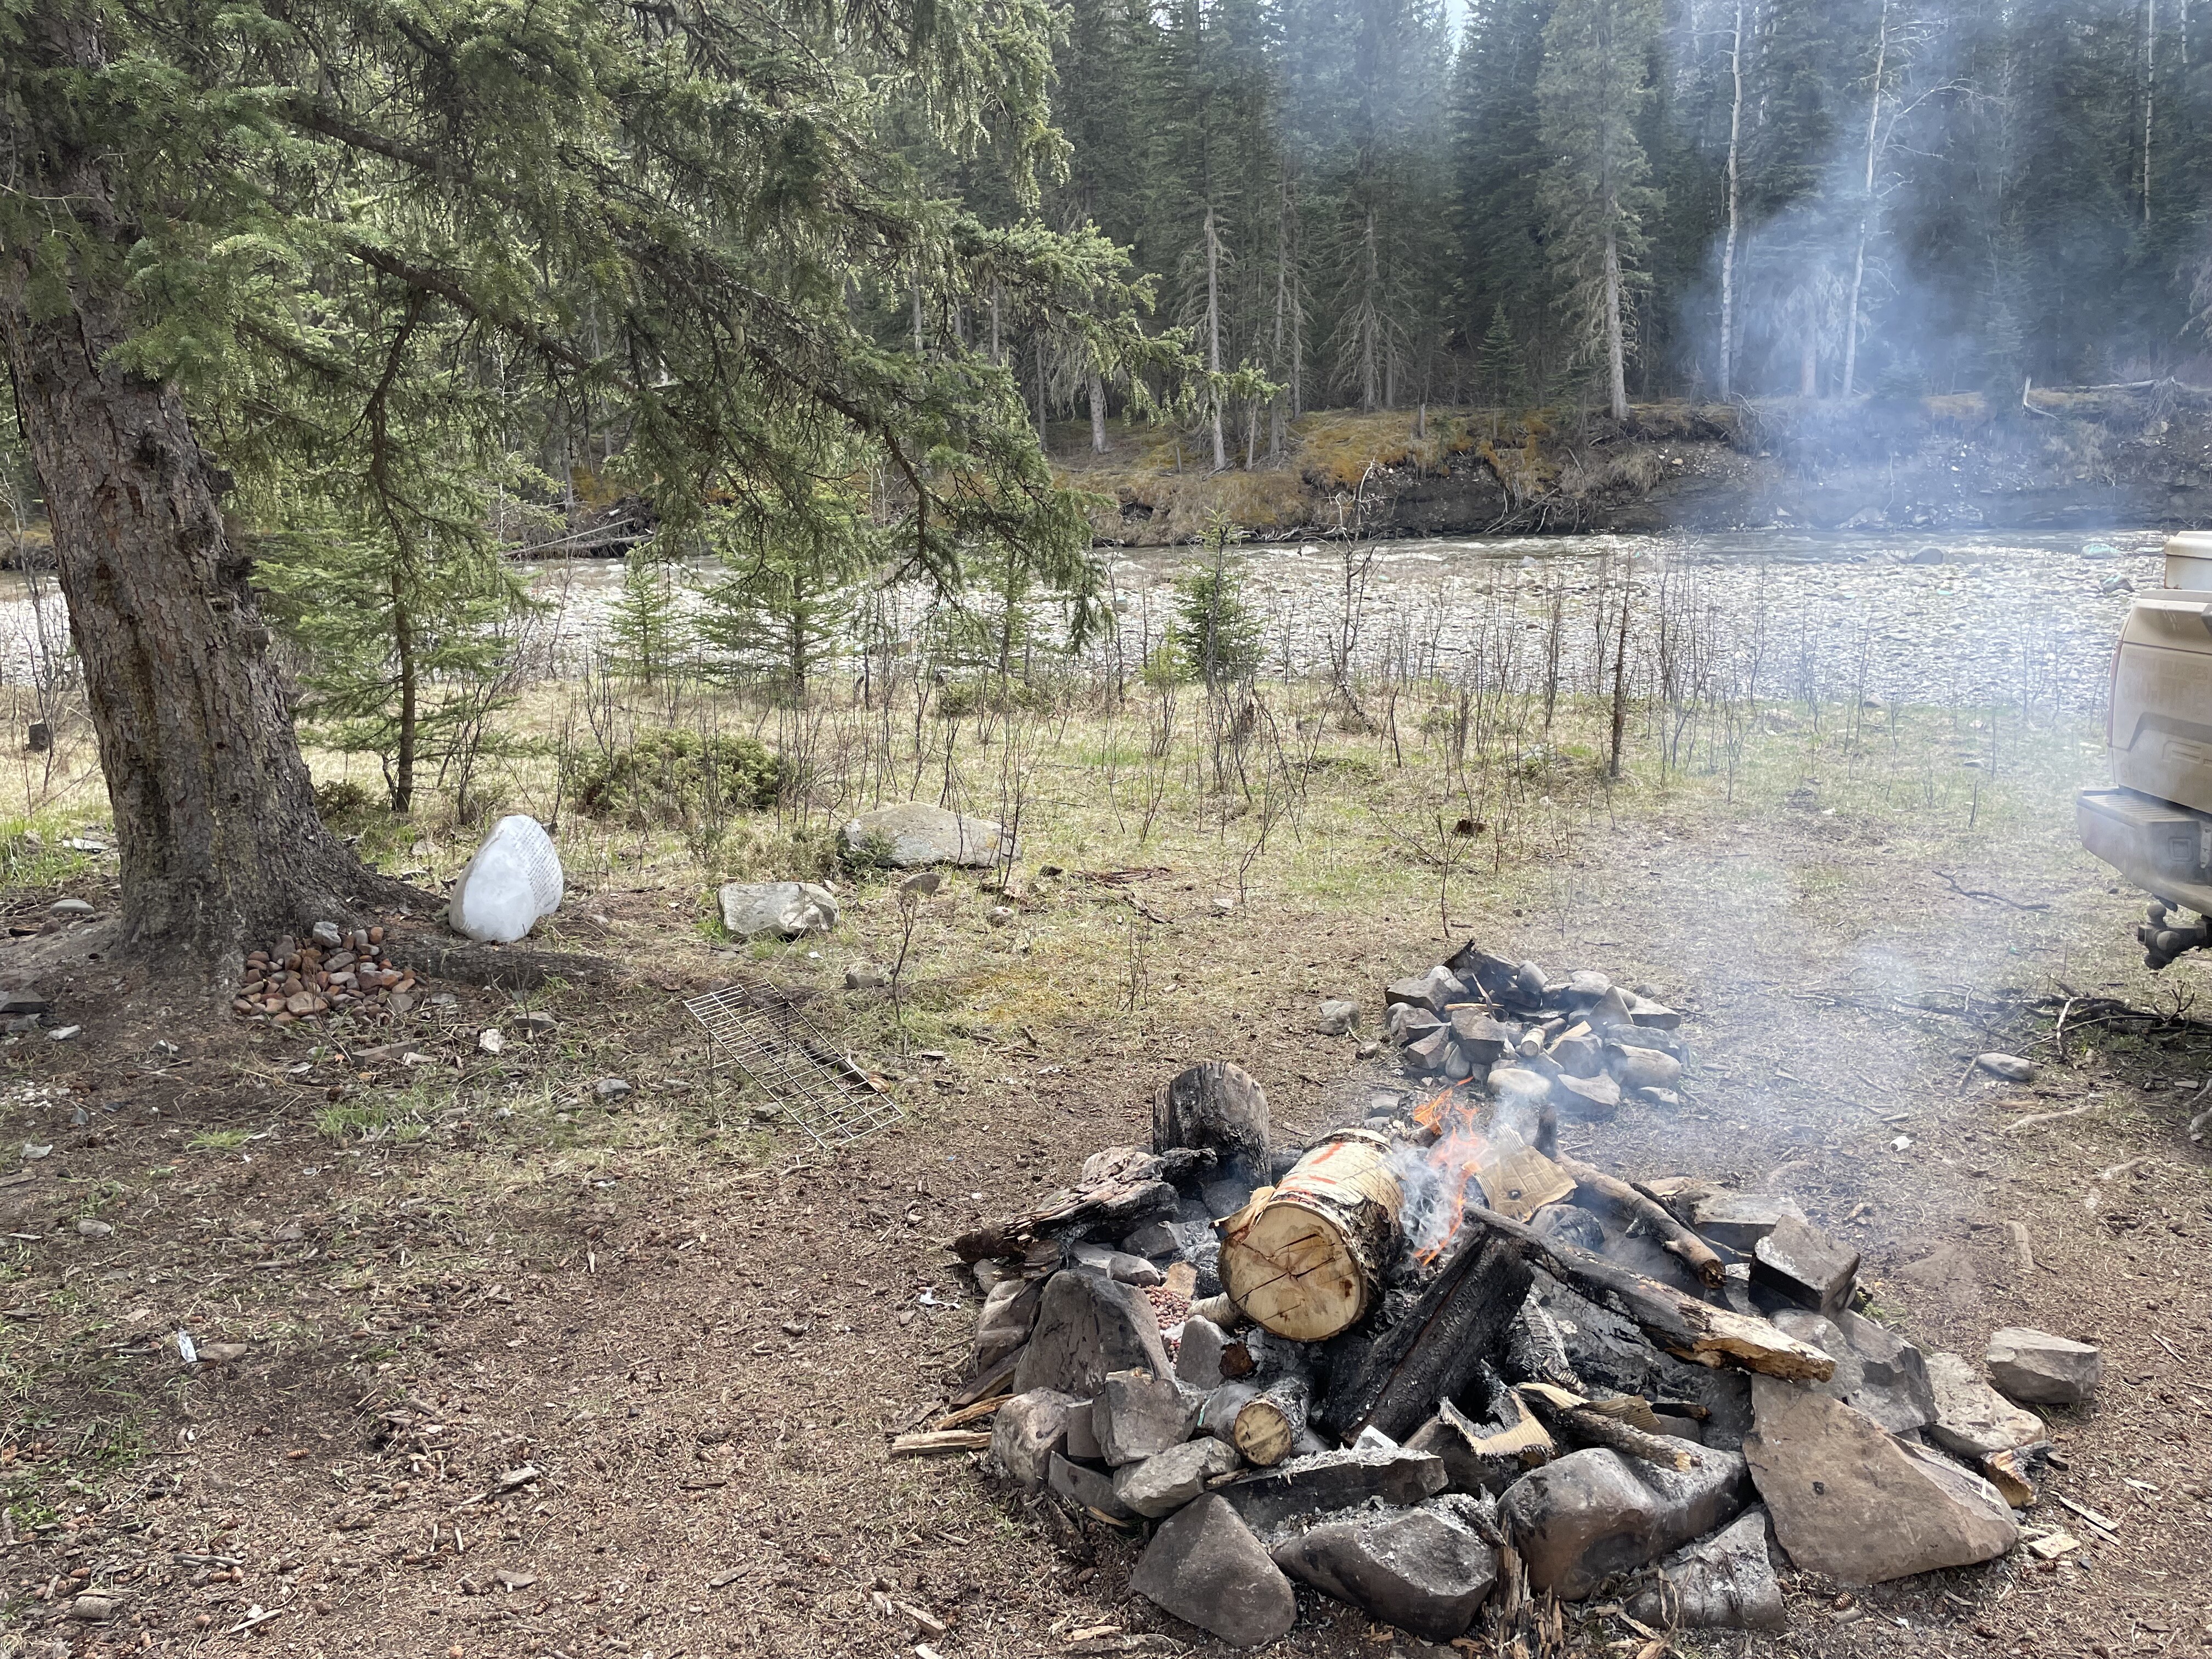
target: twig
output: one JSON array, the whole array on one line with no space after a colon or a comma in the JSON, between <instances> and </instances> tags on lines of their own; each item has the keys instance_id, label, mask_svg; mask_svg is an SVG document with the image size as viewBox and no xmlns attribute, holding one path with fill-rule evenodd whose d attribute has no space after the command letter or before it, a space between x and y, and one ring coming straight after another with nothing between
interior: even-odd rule
<instances>
[{"instance_id":1,"label":"twig","mask_svg":"<svg viewBox=\"0 0 2212 1659\"><path fill-rule=\"evenodd\" d=\"M2100 1100L2091 1102L2078 1107L2058 1111L2033 1115L2015 1120L2005 1126L2005 1133L2011 1133L2033 1125L2068 1118L2085 1113L2106 1103Z\"/></svg>"},{"instance_id":2,"label":"twig","mask_svg":"<svg viewBox=\"0 0 2212 1659\"><path fill-rule=\"evenodd\" d=\"M1936 871L1935 874L1959 896L1997 902L2021 911L2045 911L2051 908L2047 902L2017 901L1989 890L1961 887L1954 877L1945 872Z\"/></svg>"}]
</instances>

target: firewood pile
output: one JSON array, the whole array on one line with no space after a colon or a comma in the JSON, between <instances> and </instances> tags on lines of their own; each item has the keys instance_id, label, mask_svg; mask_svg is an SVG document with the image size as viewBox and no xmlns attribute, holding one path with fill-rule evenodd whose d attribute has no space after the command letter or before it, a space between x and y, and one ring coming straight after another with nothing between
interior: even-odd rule
<instances>
[{"instance_id":1,"label":"firewood pile","mask_svg":"<svg viewBox=\"0 0 2212 1659\"><path fill-rule=\"evenodd\" d=\"M288 936L246 956L233 1006L236 1013L283 1026L334 1011L384 1006L398 1013L413 1007L416 982L412 970L395 968L386 957L382 927L344 933L326 921L319 924L306 942Z\"/></svg>"},{"instance_id":2,"label":"firewood pile","mask_svg":"<svg viewBox=\"0 0 2212 1659\"><path fill-rule=\"evenodd\" d=\"M1469 946L1429 974L1388 988L1391 1028L1413 1083L1364 1120L1297 1147L1275 1144L1260 1084L1232 1065L1207 1061L1171 1079L1155 1103L1152 1143L1095 1153L1073 1188L953 1242L985 1295L971 1369L935 1428L895 1441L894 1452L973 1449L1066 1528L1091 1523L1144 1536L1131 1588L1176 1616L1234 1644L1262 1644L1291 1629L1301 1584L1433 1643L1477 1633L1531 1655L1565 1650L1566 1625L1597 1598L1644 1632L1785 1623L1778 1563L1851 1585L1984 1562L2021 1547L2048 1559L2075 1547L2063 1530L2027 1522L2048 1429L2025 1405L2080 1407L2100 1380L2096 1349L2027 1329L1996 1332L1984 1363L1920 1349L1854 1310L1857 1255L1817 1231L1790 1200L1674 1177L1631 1182L1559 1155L1558 1116L1611 1112L1625 1091L1673 1091L1682 1078L1678 1015L1593 973L1558 981Z\"/></svg>"}]
</instances>

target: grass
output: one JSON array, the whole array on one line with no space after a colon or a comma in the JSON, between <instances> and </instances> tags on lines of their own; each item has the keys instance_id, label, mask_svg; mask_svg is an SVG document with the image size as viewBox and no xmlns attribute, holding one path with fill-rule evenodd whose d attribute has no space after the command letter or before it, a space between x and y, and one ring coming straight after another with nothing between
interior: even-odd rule
<instances>
[{"instance_id":1,"label":"grass","mask_svg":"<svg viewBox=\"0 0 2212 1659\"><path fill-rule=\"evenodd\" d=\"M240 1151L252 1137L252 1132L244 1128L204 1129L195 1133L185 1143L188 1152L229 1153Z\"/></svg>"}]
</instances>

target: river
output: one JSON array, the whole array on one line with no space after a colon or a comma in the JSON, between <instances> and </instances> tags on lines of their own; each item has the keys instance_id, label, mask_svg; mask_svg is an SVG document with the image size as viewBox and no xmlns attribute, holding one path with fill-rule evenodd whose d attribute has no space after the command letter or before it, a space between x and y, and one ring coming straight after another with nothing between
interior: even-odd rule
<instances>
[{"instance_id":1,"label":"river","mask_svg":"<svg viewBox=\"0 0 2212 1659\"><path fill-rule=\"evenodd\" d=\"M1346 646L1356 672L1529 683L1547 657L1555 601L1564 684L1595 690L1606 671L1598 635L1625 578L1632 584L1632 665L1650 684L1663 641L1677 684L1697 680L1739 696L1754 676L1761 696L1852 697L1967 705L2013 704L2076 714L2101 708L2114 640L2132 589L2159 584L2160 532L1923 534L1766 532L1387 541L1352 550L1316 543L1240 546L1248 603L1261 619L1268 672L1324 673ZM543 604L515 647L537 673L571 673L604 639L625 568L617 560L532 565L532 590ZM1091 659L1134 666L1161 640L1172 611L1174 577L1205 554L1188 547L1115 552L1106 567L1117 629L1090 647ZM64 638L52 578L0 574L0 674L22 681L38 658L32 582L42 592L49 638ZM914 587L884 596L892 617L904 627L920 623L930 596ZM687 608L714 573L709 564L682 572ZM1942 563L1905 562L1926 549L1941 551Z\"/></svg>"}]
</instances>

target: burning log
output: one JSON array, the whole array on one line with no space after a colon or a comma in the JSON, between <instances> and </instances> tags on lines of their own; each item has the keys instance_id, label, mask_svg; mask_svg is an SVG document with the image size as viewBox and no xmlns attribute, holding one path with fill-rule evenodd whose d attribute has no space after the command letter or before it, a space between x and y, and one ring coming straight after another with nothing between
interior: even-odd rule
<instances>
[{"instance_id":1,"label":"burning log","mask_svg":"<svg viewBox=\"0 0 2212 1659\"><path fill-rule=\"evenodd\" d=\"M1085 1163L1078 1188L1053 1192L1030 1212L957 1236L951 1247L963 1261L971 1264L988 1258L1006 1259L1023 1255L1037 1238L1092 1228L1111 1228L1123 1233L1148 1220L1175 1212L1180 1200L1173 1182L1214 1165L1216 1154L1209 1149L1177 1148L1155 1153L1126 1146L1096 1153Z\"/></svg>"},{"instance_id":2,"label":"burning log","mask_svg":"<svg viewBox=\"0 0 2212 1659\"><path fill-rule=\"evenodd\" d=\"M1225 1292L1246 1316L1272 1333L1298 1341L1324 1341L1358 1322L1377 1299L1383 1271L1397 1247L1402 1189L1390 1163L1392 1143L1378 1134L1349 1130L1308 1152L1276 1188L1261 1188L1246 1207L1223 1223L1218 1271Z\"/></svg>"},{"instance_id":3,"label":"burning log","mask_svg":"<svg viewBox=\"0 0 2212 1659\"><path fill-rule=\"evenodd\" d=\"M1257 1468L1271 1468L1290 1457L1306 1427L1310 1401L1310 1385L1304 1376L1294 1374L1276 1379L1263 1388L1244 1382L1226 1382L1209 1394L1200 1416L1198 1430L1235 1446L1248 1462Z\"/></svg>"},{"instance_id":4,"label":"burning log","mask_svg":"<svg viewBox=\"0 0 2212 1659\"><path fill-rule=\"evenodd\" d=\"M1617 1266L1581 1249L1547 1240L1532 1229L1493 1212L1469 1206L1468 1217L1512 1239L1531 1262L1542 1267L1588 1298L1633 1321L1656 1345L1681 1358L1713 1367L1724 1364L1790 1381L1825 1382L1834 1375L1835 1360L1816 1346L1794 1340L1766 1321L1708 1304L1686 1292Z\"/></svg>"},{"instance_id":5,"label":"burning log","mask_svg":"<svg viewBox=\"0 0 2212 1659\"><path fill-rule=\"evenodd\" d=\"M1706 1242L1656 1201L1628 1183L1571 1158L1561 1158L1556 1160L1580 1188L1629 1213L1661 1240L1662 1248L1687 1264L1708 1287L1718 1289L1724 1282L1724 1264Z\"/></svg>"},{"instance_id":6,"label":"burning log","mask_svg":"<svg viewBox=\"0 0 2212 1659\"><path fill-rule=\"evenodd\" d=\"M1504 1332L1528 1294L1532 1279L1524 1255L1512 1240L1492 1237L1481 1225L1464 1226L1411 1310L1356 1353L1339 1356L1322 1419L1323 1426L1347 1443L1368 1425L1401 1442L1435 1412L1438 1402L1461 1396L1502 1340Z\"/></svg>"},{"instance_id":7,"label":"burning log","mask_svg":"<svg viewBox=\"0 0 2212 1659\"><path fill-rule=\"evenodd\" d=\"M1159 1152L1172 1149L1209 1149L1218 1154L1222 1168L1254 1185L1266 1182L1269 1174L1269 1125L1265 1091L1256 1079L1233 1064L1216 1060L1193 1066L1175 1077L1153 1104L1153 1146Z\"/></svg>"}]
</instances>

